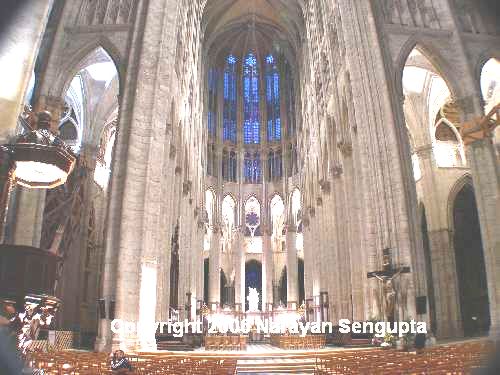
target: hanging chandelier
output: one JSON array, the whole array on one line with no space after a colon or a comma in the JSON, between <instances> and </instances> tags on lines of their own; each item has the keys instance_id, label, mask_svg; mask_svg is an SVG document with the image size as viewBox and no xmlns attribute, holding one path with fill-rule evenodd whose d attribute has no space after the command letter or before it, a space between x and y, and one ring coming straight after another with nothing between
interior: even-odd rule
<instances>
[{"instance_id":1,"label":"hanging chandelier","mask_svg":"<svg viewBox=\"0 0 500 375\"><path fill-rule=\"evenodd\" d=\"M23 125L29 129L26 133L19 136L14 144L6 145L10 152L10 156L13 170L12 176L14 182L22 186L33 189L50 189L64 184L74 168L76 160L76 156L64 142L50 131L50 125L52 117L48 111L38 113L36 126L32 127L25 122Z\"/></svg>"}]
</instances>

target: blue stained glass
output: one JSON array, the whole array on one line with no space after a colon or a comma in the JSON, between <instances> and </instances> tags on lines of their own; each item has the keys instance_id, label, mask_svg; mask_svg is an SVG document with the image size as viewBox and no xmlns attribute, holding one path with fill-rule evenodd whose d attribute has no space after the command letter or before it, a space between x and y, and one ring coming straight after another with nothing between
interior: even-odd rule
<instances>
[{"instance_id":1,"label":"blue stained glass","mask_svg":"<svg viewBox=\"0 0 500 375\"><path fill-rule=\"evenodd\" d=\"M246 58L245 61L245 65L249 66L251 67L256 66L257 62L255 55L253 53L249 53Z\"/></svg>"},{"instance_id":2,"label":"blue stained glass","mask_svg":"<svg viewBox=\"0 0 500 375\"><path fill-rule=\"evenodd\" d=\"M280 141L281 139L280 103L280 80L279 73L275 64L274 58L270 59L266 59L267 63L266 70L266 103L268 123L267 130L267 138L269 142Z\"/></svg>"},{"instance_id":3,"label":"blue stained glass","mask_svg":"<svg viewBox=\"0 0 500 375\"><path fill-rule=\"evenodd\" d=\"M278 101L280 96L279 91L279 75L277 71L275 71L273 77L274 83L273 81L274 87L273 85L274 91L274 99Z\"/></svg>"},{"instance_id":4,"label":"blue stained glass","mask_svg":"<svg viewBox=\"0 0 500 375\"><path fill-rule=\"evenodd\" d=\"M208 131L210 136L215 136L216 132L216 126L215 121L216 117L215 113L216 109L216 82L217 78L215 69L211 68L208 73L208 88L209 92L208 101L208 108L207 123Z\"/></svg>"},{"instance_id":5,"label":"blue stained glass","mask_svg":"<svg viewBox=\"0 0 500 375\"><path fill-rule=\"evenodd\" d=\"M211 133L211 136L214 132L213 115L212 111L209 111L208 114L208 129L210 135Z\"/></svg>"},{"instance_id":6,"label":"blue stained glass","mask_svg":"<svg viewBox=\"0 0 500 375\"><path fill-rule=\"evenodd\" d=\"M244 120L243 127L244 143L249 144L260 144L260 121L259 98L259 75L256 57L250 52L245 59L245 62L243 72L243 88L244 110Z\"/></svg>"},{"instance_id":7,"label":"blue stained glass","mask_svg":"<svg viewBox=\"0 0 500 375\"><path fill-rule=\"evenodd\" d=\"M266 62L269 64L274 64L274 58L271 54L266 57Z\"/></svg>"},{"instance_id":8,"label":"blue stained glass","mask_svg":"<svg viewBox=\"0 0 500 375\"><path fill-rule=\"evenodd\" d=\"M224 90L223 126L223 141L230 141L236 144L236 110L237 106L236 99L236 59L233 55L229 55L228 60L227 58L228 64L224 72Z\"/></svg>"}]
</instances>

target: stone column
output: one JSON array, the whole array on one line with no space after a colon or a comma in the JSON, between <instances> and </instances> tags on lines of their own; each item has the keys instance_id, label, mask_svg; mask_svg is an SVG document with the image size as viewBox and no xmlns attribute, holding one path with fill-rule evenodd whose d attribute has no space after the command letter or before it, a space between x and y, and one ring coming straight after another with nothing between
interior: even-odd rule
<instances>
[{"instance_id":1,"label":"stone column","mask_svg":"<svg viewBox=\"0 0 500 375\"><path fill-rule=\"evenodd\" d=\"M454 249L450 240L451 235L448 222L442 223L438 216L431 213L439 213L442 209L438 202L440 198L435 191L436 171L437 167L434 160L432 146L428 144L417 149L417 154L420 159L423 177L421 182L422 186L424 203L426 210L426 217L429 242L434 291L436 324L437 328L436 336L442 338L463 336L463 330L460 312L460 306Z\"/></svg>"},{"instance_id":2,"label":"stone column","mask_svg":"<svg viewBox=\"0 0 500 375\"><path fill-rule=\"evenodd\" d=\"M2 31L0 35L0 83L0 116L2 120L0 124L0 143L6 143L15 133L18 117L22 110L27 89L33 70L53 2L53 0L27 0L19 9L10 22Z\"/></svg>"},{"instance_id":3,"label":"stone column","mask_svg":"<svg viewBox=\"0 0 500 375\"><path fill-rule=\"evenodd\" d=\"M499 196L500 174L491 135L482 138L471 143L466 142L466 150L467 160L470 166L472 174L481 230L488 289L491 325L490 330L490 336L497 339L500 332L500 233L499 229L500 225L500 203Z\"/></svg>"},{"instance_id":4,"label":"stone column","mask_svg":"<svg viewBox=\"0 0 500 375\"><path fill-rule=\"evenodd\" d=\"M296 244L296 227L292 224L288 224L286 232L286 241L287 251L286 255L287 277L287 303L290 308L290 302L298 303L298 264Z\"/></svg>"},{"instance_id":5,"label":"stone column","mask_svg":"<svg viewBox=\"0 0 500 375\"><path fill-rule=\"evenodd\" d=\"M273 277L274 273L273 264L273 252L270 229L267 227L263 229L263 289L263 296L262 300L263 304L263 311L265 305L266 309L268 303L273 303Z\"/></svg>"},{"instance_id":6,"label":"stone column","mask_svg":"<svg viewBox=\"0 0 500 375\"><path fill-rule=\"evenodd\" d=\"M157 287L158 279L158 264L155 255L151 253L147 254L143 254L141 264L140 275L139 298L139 318L138 320L141 325L141 329L137 332L140 349L144 351L153 351L157 349L155 335L155 330L152 325L156 320Z\"/></svg>"},{"instance_id":7,"label":"stone column","mask_svg":"<svg viewBox=\"0 0 500 375\"><path fill-rule=\"evenodd\" d=\"M244 311L245 303L245 257L243 253L243 249L241 237L243 236L242 229L236 229L235 234L234 243L232 248L233 254L233 265L235 273L235 279L234 283L235 287L235 304L241 303L242 309Z\"/></svg>"},{"instance_id":8,"label":"stone column","mask_svg":"<svg viewBox=\"0 0 500 375\"><path fill-rule=\"evenodd\" d=\"M116 297L115 318L135 323L146 315L148 322L154 323L155 316L149 313L151 304L143 312L139 305L144 299L142 289L145 272L152 275L147 280L147 285L153 285L153 272L145 271L154 261L158 262L159 233L162 229L159 224L161 184L166 182L162 180L163 164L168 161L165 157L165 147L168 143L165 130L168 114L165 110L165 98L170 97L171 70L176 40L172 32L175 27L175 16L178 4L170 0L152 0L146 3L138 2L137 15L130 40L125 81L129 83L125 88L120 103L120 117L117 144L113 164L112 190L109 214L111 222L106 245L111 257L115 257L116 273L116 281L108 281L110 285L116 285L111 291ZM129 335L116 335L113 339L113 349L120 347L126 350L137 350L144 341L134 333ZM179 299L185 302L185 296L180 294ZM181 247L181 262L185 258ZM180 233L185 234L183 225ZM115 266L109 263L108 269Z\"/></svg>"},{"instance_id":9,"label":"stone column","mask_svg":"<svg viewBox=\"0 0 500 375\"><path fill-rule=\"evenodd\" d=\"M209 260L209 303L221 303L220 294L220 258L221 256L220 251L220 247L221 231L219 226L214 225L212 232L212 236L210 245Z\"/></svg>"},{"instance_id":10,"label":"stone column","mask_svg":"<svg viewBox=\"0 0 500 375\"><path fill-rule=\"evenodd\" d=\"M394 248L394 261L399 264L412 266L412 274L399 276L398 284L402 286L404 280L405 304L399 304L400 310L404 310L406 317L416 316L415 297L425 293L425 286L421 282L421 277L415 265L416 253L422 251L421 239L418 234L416 194L409 158L402 158L408 151L407 135L395 110L395 106L389 69L383 69L386 63L373 9L370 2L356 2L338 0L346 44L356 46L365 52L362 56L353 49L346 49L346 63L349 67L349 74L354 108L363 108L362 111L353 111L349 120L357 123L357 143L360 148L359 157L360 182L364 187L361 193L361 217L363 229L362 238L358 259L363 261L365 267L369 267L375 260L380 261L383 248ZM365 281L359 291L353 290L354 319L366 319L373 288L367 286L374 282L366 280L366 271L362 265L352 269L353 273L350 277ZM379 91L366 90L366 87L379 87Z\"/></svg>"},{"instance_id":11,"label":"stone column","mask_svg":"<svg viewBox=\"0 0 500 375\"><path fill-rule=\"evenodd\" d=\"M309 226L309 218L306 216L302 218L303 232L303 242L304 264L304 277L305 299L311 299L313 295L313 278L314 270L312 249L311 240L311 230Z\"/></svg>"},{"instance_id":12,"label":"stone column","mask_svg":"<svg viewBox=\"0 0 500 375\"><path fill-rule=\"evenodd\" d=\"M197 239L196 244L198 247L194 250L198 253L193 256L196 261L197 269L197 292L198 300L202 301L203 306L204 294L204 263L203 250L204 242L205 224L205 220L198 220L197 233Z\"/></svg>"},{"instance_id":13,"label":"stone column","mask_svg":"<svg viewBox=\"0 0 500 375\"><path fill-rule=\"evenodd\" d=\"M319 235L319 228L318 217L316 214L316 209L311 207L310 211L311 217L310 234L311 232L310 243L310 251L312 270L311 268L312 284L312 296L313 298L320 295L321 290L322 286L321 273L322 262L321 255L321 249Z\"/></svg>"},{"instance_id":14,"label":"stone column","mask_svg":"<svg viewBox=\"0 0 500 375\"><path fill-rule=\"evenodd\" d=\"M428 230L429 241L431 257L431 261L434 289L437 331L435 335L439 338L459 337L463 336L463 331L458 291L458 282L456 272L456 266L454 252L450 239L451 234L448 228L442 229Z\"/></svg>"}]
</instances>

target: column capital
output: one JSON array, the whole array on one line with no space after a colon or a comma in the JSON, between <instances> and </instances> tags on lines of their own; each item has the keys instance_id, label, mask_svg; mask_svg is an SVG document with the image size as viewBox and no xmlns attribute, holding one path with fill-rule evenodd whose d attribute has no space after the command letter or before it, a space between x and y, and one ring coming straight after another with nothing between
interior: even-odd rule
<instances>
[{"instance_id":1,"label":"column capital","mask_svg":"<svg viewBox=\"0 0 500 375\"><path fill-rule=\"evenodd\" d=\"M339 142L337 145L343 156L351 156L353 151L352 145L351 143L346 141L341 141L343 142Z\"/></svg>"},{"instance_id":2,"label":"column capital","mask_svg":"<svg viewBox=\"0 0 500 375\"><path fill-rule=\"evenodd\" d=\"M461 112L464 116L471 115L475 113L475 108L474 103L475 95L471 94L472 95L464 96L459 98L455 98L455 99L449 102L443 107L445 111L452 112L457 112L455 116L459 116ZM449 120L453 122L453 119L449 119L449 116L446 116ZM454 119L458 121L461 119Z\"/></svg>"},{"instance_id":3,"label":"column capital","mask_svg":"<svg viewBox=\"0 0 500 375\"><path fill-rule=\"evenodd\" d=\"M297 225L296 227L295 223L291 223L286 225L286 231L287 235L289 233L296 233L297 231Z\"/></svg>"},{"instance_id":4,"label":"column capital","mask_svg":"<svg viewBox=\"0 0 500 375\"><path fill-rule=\"evenodd\" d=\"M415 150L415 152L419 157L426 158L430 157L432 154L433 148L432 144L427 144L417 147Z\"/></svg>"},{"instance_id":5,"label":"column capital","mask_svg":"<svg viewBox=\"0 0 500 375\"><path fill-rule=\"evenodd\" d=\"M310 218L308 214L306 213L302 216L301 221L301 222L303 229L308 229L310 224Z\"/></svg>"},{"instance_id":6,"label":"column capital","mask_svg":"<svg viewBox=\"0 0 500 375\"><path fill-rule=\"evenodd\" d=\"M169 153L169 159L171 160L175 159L176 155L176 149L175 145L171 144L170 146Z\"/></svg>"},{"instance_id":7,"label":"column capital","mask_svg":"<svg viewBox=\"0 0 500 375\"><path fill-rule=\"evenodd\" d=\"M330 181L323 179L322 178L319 182L319 184L320 188L323 193L328 194L331 192L331 185Z\"/></svg>"},{"instance_id":8,"label":"column capital","mask_svg":"<svg viewBox=\"0 0 500 375\"><path fill-rule=\"evenodd\" d=\"M79 160L81 165L89 170L95 170L96 163L97 159L97 148L95 145L87 143L83 143L81 146L80 151L80 156Z\"/></svg>"},{"instance_id":9,"label":"column capital","mask_svg":"<svg viewBox=\"0 0 500 375\"><path fill-rule=\"evenodd\" d=\"M311 218L314 218L316 214L316 210L314 206L309 206L308 209L308 213Z\"/></svg>"},{"instance_id":10,"label":"column capital","mask_svg":"<svg viewBox=\"0 0 500 375\"><path fill-rule=\"evenodd\" d=\"M189 180L185 180L187 181L183 182L182 189L183 195L188 195L192 188L192 182Z\"/></svg>"},{"instance_id":11,"label":"column capital","mask_svg":"<svg viewBox=\"0 0 500 375\"><path fill-rule=\"evenodd\" d=\"M332 166L331 169L332 176L335 178L339 178L343 173L343 169L341 165L339 164Z\"/></svg>"},{"instance_id":12,"label":"column capital","mask_svg":"<svg viewBox=\"0 0 500 375\"><path fill-rule=\"evenodd\" d=\"M272 227L266 224L262 224L260 225L261 233L266 236L270 236L272 233Z\"/></svg>"}]
</instances>

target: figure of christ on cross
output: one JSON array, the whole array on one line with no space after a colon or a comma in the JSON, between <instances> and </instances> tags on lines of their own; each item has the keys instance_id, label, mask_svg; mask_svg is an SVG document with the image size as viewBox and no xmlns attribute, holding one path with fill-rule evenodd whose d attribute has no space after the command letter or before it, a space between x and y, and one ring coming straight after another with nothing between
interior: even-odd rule
<instances>
[{"instance_id":1,"label":"figure of christ on cross","mask_svg":"<svg viewBox=\"0 0 500 375\"><path fill-rule=\"evenodd\" d=\"M390 253L390 249L384 249L384 266L382 271L378 271L368 272L367 277L370 278L375 278L382 282L384 298L384 311L385 317L388 322L394 322L395 318L395 311L396 291L394 287L393 280L403 273L410 273L410 267L402 267L394 268L392 265Z\"/></svg>"}]
</instances>

